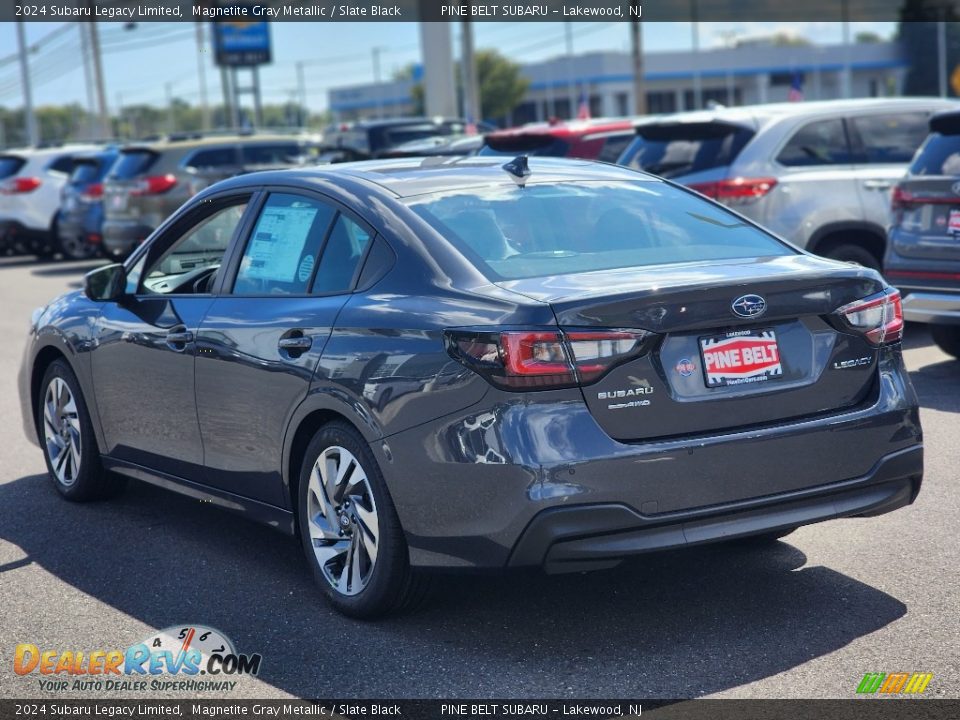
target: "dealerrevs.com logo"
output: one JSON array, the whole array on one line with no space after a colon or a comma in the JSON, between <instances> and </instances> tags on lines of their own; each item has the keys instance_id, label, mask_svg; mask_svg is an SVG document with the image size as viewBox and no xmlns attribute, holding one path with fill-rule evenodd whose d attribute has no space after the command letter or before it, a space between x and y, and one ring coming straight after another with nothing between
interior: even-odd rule
<instances>
[{"instance_id":1,"label":"dealerrevs.com logo","mask_svg":"<svg viewBox=\"0 0 960 720\"><path fill-rule=\"evenodd\" d=\"M237 683L233 678L240 675L258 675L263 657L258 653L240 654L226 635L212 628L200 625L172 626L124 649L65 650L43 649L32 643L17 644L14 655L14 672L21 676L36 676L41 689L47 691L111 691L115 692L158 691L224 692L233 690Z\"/></svg>"},{"instance_id":2,"label":"dealerrevs.com logo","mask_svg":"<svg viewBox=\"0 0 960 720\"><path fill-rule=\"evenodd\" d=\"M920 694L924 692L933 677L933 673L912 673L906 672L884 673L866 673L855 691L859 694L872 694L879 693L888 695L895 694Z\"/></svg>"}]
</instances>

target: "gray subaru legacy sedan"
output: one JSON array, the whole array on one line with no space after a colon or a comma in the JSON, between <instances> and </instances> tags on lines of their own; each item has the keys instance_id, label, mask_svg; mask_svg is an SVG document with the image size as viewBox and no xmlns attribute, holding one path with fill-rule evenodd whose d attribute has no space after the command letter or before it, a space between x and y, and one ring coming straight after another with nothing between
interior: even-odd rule
<instances>
[{"instance_id":1,"label":"gray subaru legacy sedan","mask_svg":"<svg viewBox=\"0 0 960 720\"><path fill-rule=\"evenodd\" d=\"M298 538L319 586L338 610L364 618L403 608L422 597L430 571L540 566L555 573L609 567L636 553L737 538L778 539L798 526L837 518L873 516L908 505L918 496L922 477L922 439L915 396L901 357L901 297L873 270L803 253L723 206L657 177L614 166L580 161L500 158L406 159L251 174L218 183L197 195L158 228L126 262L92 271L82 290L66 293L35 313L19 380L26 433L43 449L52 483L70 501L113 495L129 477L150 482L256 518Z\"/></svg>"}]
</instances>

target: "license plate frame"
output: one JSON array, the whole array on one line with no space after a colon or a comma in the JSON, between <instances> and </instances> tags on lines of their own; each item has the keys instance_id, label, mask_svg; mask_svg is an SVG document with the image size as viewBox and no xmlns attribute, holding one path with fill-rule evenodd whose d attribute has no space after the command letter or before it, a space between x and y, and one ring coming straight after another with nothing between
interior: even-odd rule
<instances>
[{"instance_id":1,"label":"license plate frame","mask_svg":"<svg viewBox=\"0 0 960 720\"><path fill-rule=\"evenodd\" d=\"M756 328L702 336L698 340L704 384L710 389L743 385L750 385L784 378L779 342L774 328Z\"/></svg>"}]
</instances>

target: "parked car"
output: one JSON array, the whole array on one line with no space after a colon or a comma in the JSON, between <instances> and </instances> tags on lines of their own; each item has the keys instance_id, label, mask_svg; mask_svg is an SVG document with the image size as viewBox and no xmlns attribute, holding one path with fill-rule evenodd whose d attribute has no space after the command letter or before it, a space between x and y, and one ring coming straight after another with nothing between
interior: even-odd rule
<instances>
[{"instance_id":1,"label":"parked car","mask_svg":"<svg viewBox=\"0 0 960 720\"><path fill-rule=\"evenodd\" d=\"M73 170L74 156L96 150L96 146L76 144L42 148L11 149L0 153L0 255L11 251L47 257L52 256L58 248L57 212L60 204L61 190Z\"/></svg>"},{"instance_id":2,"label":"parked car","mask_svg":"<svg viewBox=\"0 0 960 720\"><path fill-rule=\"evenodd\" d=\"M488 133L478 155L499 155L512 157L518 155L579 158L615 163L624 150L636 137L633 122L627 119L596 119L594 120L558 121L542 123L534 123L515 128Z\"/></svg>"},{"instance_id":3,"label":"parked car","mask_svg":"<svg viewBox=\"0 0 960 720\"><path fill-rule=\"evenodd\" d=\"M294 166L309 153L304 141L294 136L282 135L251 134L247 135L186 135L143 144L132 144L121 149L120 156L111 168L104 184L104 203L103 244L105 252L114 257L125 257L185 201L204 188L220 180L250 171Z\"/></svg>"},{"instance_id":4,"label":"parked car","mask_svg":"<svg viewBox=\"0 0 960 720\"><path fill-rule=\"evenodd\" d=\"M381 157L390 158L441 156L471 156L476 154L484 144L484 136L479 134L467 135L435 136L402 144L384 152Z\"/></svg>"},{"instance_id":5,"label":"parked car","mask_svg":"<svg viewBox=\"0 0 960 720\"><path fill-rule=\"evenodd\" d=\"M932 113L959 105L943 99L912 98L788 103L729 108L644 119L637 125L637 137L618 160L622 164L654 173L686 185L737 210L795 244L820 255L879 269L884 255L891 188L903 174L912 156L926 135L927 120Z\"/></svg>"},{"instance_id":6,"label":"parked car","mask_svg":"<svg viewBox=\"0 0 960 720\"><path fill-rule=\"evenodd\" d=\"M894 189L892 200L893 217L884 263L884 273L904 294L904 315L907 320L930 324L934 342L946 352L960 359L960 110L934 115L929 121L930 135L917 152L905 176Z\"/></svg>"},{"instance_id":7,"label":"parked car","mask_svg":"<svg viewBox=\"0 0 960 720\"><path fill-rule=\"evenodd\" d=\"M96 256L102 248L103 202L103 181L119 154L117 149L112 147L93 153L77 155L73 159L73 169L61 192L61 200L56 223L58 231L58 248L65 259L80 260Z\"/></svg>"},{"instance_id":8,"label":"parked car","mask_svg":"<svg viewBox=\"0 0 960 720\"><path fill-rule=\"evenodd\" d=\"M406 143L441 136L460 136L466 133L469 123L462 119L414 117L403 117L343 123L335 126L324 133L320 155L320 162L337 163L383 157L390 150ZM475 123L479 133L490 132L495 127L487 123Z\"/></svg>"},{"instance_id":9,"label":"parked car","mask_svg":"<svg viewBox=\"0 0 960 720\"><path fill-rule=\"evenodd\" d=\"M542 158L471 158L440 163L401 159L253 174L221 182L196 196L170 218L126 261L88 273L84 290L68 293L34 314L19 380L25 431L43 448L52 483L69 500L84 500L117 492L124 477L140 478L299 534L313 575L334 606L353 616L372 616L413 601L423 586L418 570L538 567L567 572L611 566L637 553L742 537L771 540L801 525L842 517L877 515L914 502L923 476L918 404L901 356L900 296L874 270L811 256L693 191L613 165Z\"/></svg>"}]
</instances>

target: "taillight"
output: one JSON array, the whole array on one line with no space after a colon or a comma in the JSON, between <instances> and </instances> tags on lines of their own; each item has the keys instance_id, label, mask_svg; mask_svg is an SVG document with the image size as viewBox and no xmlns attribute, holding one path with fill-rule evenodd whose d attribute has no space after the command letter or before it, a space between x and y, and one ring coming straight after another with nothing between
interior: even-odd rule
<instances>
[{"instance_id":1,"label":"taillight","mask_svg":"<svg viewBox=\"0 0 960 720\"><path fill-rule=\"evenodd\" d=\"M176 177L172 174L164 174L166 175L148 176L139 180L131 191L131 195L152 195L165 193L175 186L177 182Z\"/></svg>"},{"instance_id":2,"label":"taillight","mask_svg":"<svg viewBox=\"0 0 960 720\"><path fill-rule=\"evenodd\" d=\"M844 305L835 312L850 329L862 334L871 344L877 346L899 342L902 338L904 323L901 298L900 293L891 287L881 293Z\"/></svg>"},{"instance_id":3,"label":"taillight","mask_svg":"<svg viewBox=\"0 0 960 720\"><path fill-rule=\"evenodd\" d=\"M104 189L102 183L93 183L88 185L80 195L81 199L87 202L94 202L102 199Z\"/></svg>"},{"instance_id":4,"label":"taillight","mask_svg":"<svg viewBox=\"0 0 960 720\"><path fill-rule=\"evenodd\" d=\"M37 189L43 182L37 177L15 177L7 180L0 184L0 194L10 195L17 194L29 193Z\"/></svg>"},{"instance_id":5,"label":"taillight","mask_svg":"<svg viewBox=\"0 0 960 720\"><path fill-rule=\"evenodd\" d=\"M714 182L698 183L692 183L687 186L706 196L728 205L742 205L752 203L768 194L777 185L777 180L773 178L747 178L739 177Z\"/></svg>"},{"instance_id":6,"label":"taillight","mask_svg":"<svg viewBox=\"0 0 960 720\"><path fill-rule=\"evenodd\" d=\"M445 333L447 349L451 356L500 387L513 390L570 387L597 380L614 367L645 352L654 335L644 330L571 330L560 331L549 330L496 332L451 330Z\"/></svg>"}]
</instances>

